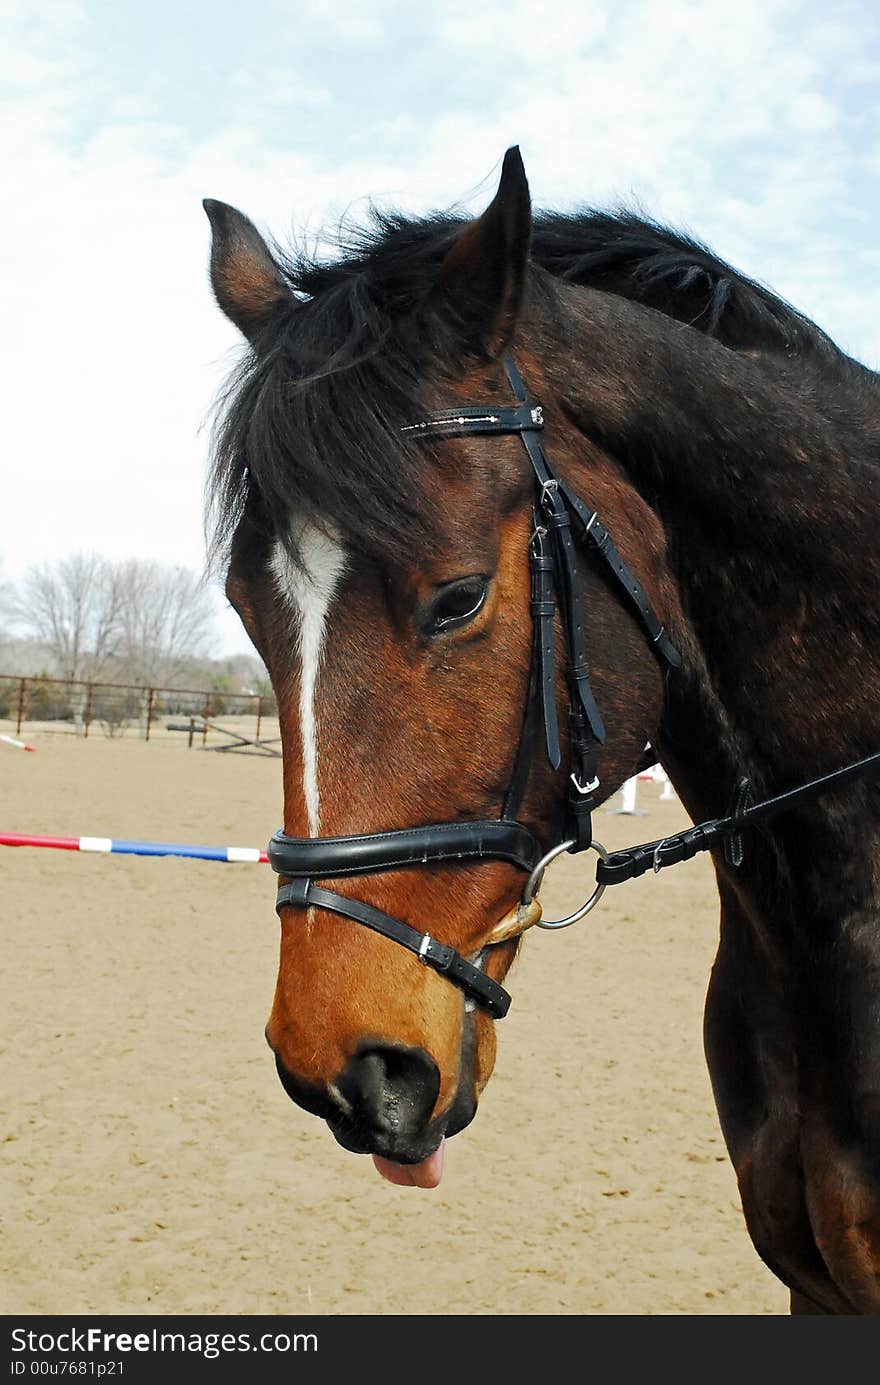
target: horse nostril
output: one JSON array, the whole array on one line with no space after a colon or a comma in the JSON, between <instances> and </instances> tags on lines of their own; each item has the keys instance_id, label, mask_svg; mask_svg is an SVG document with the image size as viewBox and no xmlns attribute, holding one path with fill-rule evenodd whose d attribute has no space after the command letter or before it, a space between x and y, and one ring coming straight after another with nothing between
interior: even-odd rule
<instances>
[{"instance_id":1,"label":"horse nostril","mask_svg":"<svg viewBox=\"0 0 880 1385\"><path fill-rule=\"evenodd\" d=\"M362 1050L350 1060L336 1084L336 1088L350 1109L350 1118L381 1133L394 1136L408 1136L420 1132L427 1123L439 1092L440 1075L436 1064L423 1049L377 1046Z\"/></svg>"}]
</instances>

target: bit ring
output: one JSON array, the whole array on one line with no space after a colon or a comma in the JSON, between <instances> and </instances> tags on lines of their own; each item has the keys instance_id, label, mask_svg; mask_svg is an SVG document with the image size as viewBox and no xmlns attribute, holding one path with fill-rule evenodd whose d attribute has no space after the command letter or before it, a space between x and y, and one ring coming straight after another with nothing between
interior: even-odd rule
<instances>
[{"instance_id":1,"label":"bit ring","mask_svg":"<svg viewBox=\"0 0 880 1385\"><path fill-rule=\"evenodd\" d=\"M559 844L544 855L534 868L525 885L522 897L522 905L527 906L532 902L541 886L546 868L550 863L574 845L574 838ZM579 909L559 920L542 919L537 922L536 927L551 930L561 929L569 926L582 918L595 907L607 887L598 883L593 893ZM590 849L595 850L603 861L608 861L609 854L602 844L593 839L590 844Z\"/></svg>"}]
</instances>

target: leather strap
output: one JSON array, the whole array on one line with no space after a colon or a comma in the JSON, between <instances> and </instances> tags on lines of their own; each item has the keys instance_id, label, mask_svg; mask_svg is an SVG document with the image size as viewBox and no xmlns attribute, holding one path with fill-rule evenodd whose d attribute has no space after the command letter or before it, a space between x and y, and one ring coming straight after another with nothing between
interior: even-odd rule
<instances>
[{"instance_id":1,"label":"leather strap","mask_svg":"<svg viewBox=\"0 0 880 1385\"><path fill-rule=\"evenodd\" d=\"M880 751L755 805L745 807L726 817L705 821L673 836L611 853L607 860L599 861L596 871L597 883L607 885L618 883L641 876L651 869L655 872L688 859L703 851L711 849L781 812L855 780L880 775Z\"/></svg>"},{"instance_id":2,"label":"leather strap","mask_svg":"<svg viewBox=\"0 0 880 1385\"><path fill-rule=\"evenodd\" d=\"M596 742L603 743L605 739L604 725L590 685L588 660L586 650L584 609L569 513L559 492L556 480L551 475L542 486L544 508L553 537L557 555L557 569L560 573L562 589L560 599L563 603L563 621L568 653L566 672L571 694L572 707L584 715Z\"/></svg>"},{"instance_id":3,"label":"leather strap","mask_svg":"<svg viewBox=\"0 0 880 1385\"><path fill-rule=\"evenodd\" d=\"M434 824L379 833L337 837L309 838L289 837L279 828L268 843L268 861L276 873L297 877L332 878L420 865L428 862L479 859L502 859L530 874L543 854L543 847L522 823L500 820Z\"/></svg>"},{"instance_id":4,"label":"leather strap","mask_svg":"<svg viewBox=\"0 0 880 1385\"><path fill-rule=\"evenodd\" d=\"M630 603L657 652L674 670L681 667L681 657L672 644L669 635L653 610L644 589L624 561L610 535L595 511L591 513L566 483L560 479L559 485L568 506L577 518L579 536L587 541L604 562L617 587Z\"/></svg>"},{"instance_id":5,"label":"leather strap","mask_svg":"<svg viewBox=\"0 0 880 1385\"><path fill-rule=\"evenodd\" d=\"M521 406L527 405L529 401L529 394L524 382L512 357L509 353L505 353L503 359L506 375L511 388Z\"/></svg>"},{"instance_id":6,"label":"leather strap","mask_svg":"<svg viewBox=\"0 0 880 1385\"><path fill-rule=\"evenodd\" d=\"M430 436L445 437L523 432L543 427L542 409L524 398L517 407L475 406L468 406L428 414L425 419L401 429L401 433L425 437Z\"/></svg>"},{"instance_id":7,"label":"leather strap","mask_svg":"<svg viewBox=\"0 0 880 1385\"><path fill-rule=\"evenodd\" d=\"M738 782L729 811L728 816L738 820L753 803L750 779L744 775ZM740 869L744 859L744 847L743 836L741 832L736 832L727 837L723 844L725 860L732 869Z\"/></svg>"},{"instance_id":8,"label":"leather strap","mask_svg":"<svg viewBox=\"0 0 880 1385\"><path fill-rule=\"evenodd\" d=\"M547 755L549 762L554 770L559 768L561 756L556 699L556 674L554 620L556 605L554 594L554 562L547 539L547 532L536 523L530 550L532 581L531 609L533 621L533 665L537 666L537 693L540 697Z\"/></svg>"},{"instance_id":9,"label":"leather strap","mask_svg":"<svg viewBox=\"0 0 880 1385\"><path fill-rule=\"evenodd\" d=\"M591 816L595 801L595 794L599 786L598 771L598 743L580 711L574 705L569 711L569 771L564 840L571 839L573 844L568 849L573 854L588 850L592 841L592 827Z\"/></svg>"},{"instance_id":10,"label":"leather strap","mask_svg":"<svg viewBox=\"0 0 880 1385\"><path fill-rule=\"evenodd\" d=\"M431 967L459 988L496 1019L504 1018L512 1000L504 988L455 950L366 903L329 891L307 879L301 878L279 888L276 901L276 912L288 906L329 910L345 916L401 945L416 955L423 964Z\"/></svg>"},{"instance_id":11,"label":"leather strap","mask_svg":"<svg viewBox=\"0 0 880 1385\"><path fill-rule=\"evenodd\" d=\"M561 752L556 701L556 675L554 614L557 606L554 597L555 563L549 546L547 528L539 524L539 516L536 509L533 513L533 532L529 547L531 584L532 643L529 680L523 724L513 770L501 813L502 819L515 819L524 797L532 761L538 721L542 722L547 756L553 769L557 770L561 762Z\"/></svg>"}]
</instances>

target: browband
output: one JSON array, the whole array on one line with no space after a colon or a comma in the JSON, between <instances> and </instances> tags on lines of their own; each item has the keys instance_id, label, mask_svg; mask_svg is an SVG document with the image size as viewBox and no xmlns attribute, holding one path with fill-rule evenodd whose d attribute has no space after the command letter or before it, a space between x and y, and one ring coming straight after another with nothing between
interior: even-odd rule
<instances>
[{"instance_id":1,"label":"browband","mask_svg":"<svg viewBox=\"0 0 880 1385\"><path fill-rule=\"evenodd\" d=\"M464 406L459 409L447 410L429 414L422 420L414 424L405 426L400 431L404 434L432 435L445 437L496 433L513 433L530 431L543 427L543 412L541 406L532 404L524 398L519 406Z\"/></svg>"}]
</instances>

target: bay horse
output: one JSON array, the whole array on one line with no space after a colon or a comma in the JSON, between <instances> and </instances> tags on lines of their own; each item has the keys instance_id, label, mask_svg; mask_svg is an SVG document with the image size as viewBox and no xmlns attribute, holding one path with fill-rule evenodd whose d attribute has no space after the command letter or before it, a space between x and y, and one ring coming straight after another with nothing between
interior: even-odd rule
<instances>
[{"instance_id":1,"label":"bay horse","mask_svg":"<svg viewBox=\"0 0 880 1385\"><path fill-rule=\"evenodd\" d=\"M807 318L691 240L629 213L533 214L523 164L516 148L506 153L497 193L482 216L376 214L322 260L281 252L238 210L210 200L212 286L219 306L244 335L249 349L220 404L209 488L214 547L229 597L271 676L280 711L285 819L269 850L279 877L280 967L266 1035L287 1093L393 1182L437 1186L445 1140L468 1125L494 1064L497 1023L510 1000L502 984L527 926L542 920L535 895L549 857L591 847L590 814L649 758L661 761L694 823L776 794L880 749L877 376L843 352ZM712 846L722 917L705 1010L705 1050L718 1112L755 1250L790 1290L792 1313L850 1314L880 1311L880 801L875 783L861 779L785 803L772 825ZM663 844L651 844L655 868L666 863Z\"/></svg>"}]
</instances>

